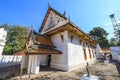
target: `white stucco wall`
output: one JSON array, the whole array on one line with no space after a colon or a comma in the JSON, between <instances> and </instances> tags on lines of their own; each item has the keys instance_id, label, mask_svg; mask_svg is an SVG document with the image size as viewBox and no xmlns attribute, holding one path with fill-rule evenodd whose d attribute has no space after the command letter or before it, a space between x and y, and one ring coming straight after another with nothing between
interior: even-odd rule
<instances>
[{"instance_id":1,"label":"white stucco wall","mask_svg":"<svg viewBox=\"0 0 120 80\"><path fill-rule=\"evenodd\" d=\"M59 33L52 36L51 39L53 43L57 48L59 50L63 53L61 54L55 54L51 56L51 67L63 70L68 70L68 49L67 45L68 47L67 42L67 31L65 31L60 33ZM64 39L64 40L63 42L60 36L60 34L63 35Z\"/></svg>"},{"instance_id":2,"label":"white stucco wall","mask_svg":"<svg viewBox=\"0 0 120 80\"><path fill-rule=\"evenodd\" d=\"M86 47L85 46L86 51L87 59L85 62L84 57L83 44L82 42L80 45L79 38L77 36L69 32L68 33L68 59L69 71L76 68L81 67L87 64L85 63L88 62L92 63L90 62L95 62L93 61L97 59L94 57L93 59L92 49L90 48L91 55L92 59L90 59L89 52L88 48ZM71 35L74 35L72 42L71 41Z\"/></svg>"},{"instance_id":3,"label":"white stucco wall","mask_svg":"<svg viewBox=\"0 0 120 80\"><path fill-rule=\"evenodd\" d=\"M27 72L29 73L33 73L35 74L39 73L40 65L41 55L29 55L28 63L28 67L27 70L28 68Z\"/></svg>"},{"instance_id":4,"label":"white stucco wall","mask_svg":"<svg viewBox=\"0 0 120 80\"><path fill-rule=\"evenodd\" d=\"M120 62L120 54L118 57L118 61Z\"/></svg>"},{"instance_id":5,"label":"white stucco wall","mask_svg":"<svg viewBox=\"0 0 120 80\"><path fill-rule=\"evenodd\" d=\"M80 66L84 61L84 54L81 46L70 43L68 43L68 55L69 53L68 57L68 61L69 69L70 69Z\"/></svg>"},{"instance_id":6,"label":"white stucco wall","mask_svg":"<svg viewBox=\"0 0 120 80\"><path fill-rule=\"evenodd\" d=\"M29 56L27 55L23 56L22 57L21 68L24 69L26 68L27 70L28 66Z\"/></svg>"},{"instance_id":7,"label":"white stucco wall","mask_svg":"<svg viewBox=\"0 0 120 80\"><path fill-rule=\"evenodd\" d=\"M112 60L118 60L118 56L117 52L113 51L111 51L112 56Z\"/></svg>"},{"instance_id":8,"label":"white stucco wall","mask_svg":"<svg viewBox=\"0 0 120 80\"><path fill-rule=\"evenodd\" d=\"M2 54L4 46L0 46L0 57Z\"/></svg>"},{"instance_id":9,"label":"white stucco wall","mask_svg":"<svg viewBox=\"0 0 120 80\"><path fill-rule=\"evenodd\" d=\"M118 46L113 46L115 47L110 47L111 52L112 56L113 61L114 60L118 60L119 62L120 58L119 60L120 56L119 58L120 54L120 47Z\"/></svg>"},{"instance_id":10,"label":"white stucco wall","mask_svg":"<svg viewBox=\"0 0 120 80\"><path fill-rule=\"evenodd\" d=\"M3 49L5 45L7 33L4 29L5 28L0 28L0 57L2 55Z\"/></svg>"},{"instance_id":11,"label":"white stucco wall","mask_svg":"<svg viewBox=\"0 0 120 80\"><path fill-rule=\"evenodd\" d=\"M99 45L100 44L97 44L96 49L96 57L99 58L103 58L102 51Z\"/></svg>"},{"instance_id":12,"label":"white stucco wall","mask_svg":"<svg viewBox=\"0 0 120 80\"><path fill-rule=\"evenodd\" d=\"M47 66L47 55L41 55L40 65Z\"/></svg>"},{"instance_id":13,"label":"white stucco wall","mask_svg":"<svg viewBox=\"0 0 120 80\"><path fill-rule=\"evenodd\" d=\"M52 41L57 48L59 50L64 54L58 55L59 54L53 55L51 57L51 67L63 70L69 71L76 68L80 67L87 64L85 63L88 62L93 63L96 59L96 57L93 58L92 50L93 50L92 48L87 49L89 48L86 47L85 46L87 58L86 62L84 59L83 44L82 42L80 45L79 38L77 36L72 33L68 31L64 31L64 32L53 35L51 38ZM62 42L60 35L60 34L64 36L64 41ZM72 42L71 41L71 34L74 35ZM90 49L91 55L92 58L90 60L90 58L89 50Z\"/></svg>"}]
</instances>

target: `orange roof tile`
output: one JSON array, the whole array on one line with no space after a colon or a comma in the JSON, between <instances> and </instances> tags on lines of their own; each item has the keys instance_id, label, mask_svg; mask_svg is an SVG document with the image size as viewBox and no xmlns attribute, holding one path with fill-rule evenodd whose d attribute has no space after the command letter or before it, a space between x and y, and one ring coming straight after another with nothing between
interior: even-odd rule
<instances>
[{"instance_id":1,"label":"orange roof tile","mask_svg":"<svg viewBox=\"0 0 120 80\"><path fill-rule=\"evenodd\" d=\"M37 35L36 37L36 41L40 42L40 44L44 45L55 48L54 44L52 43L50 39L41 35Z\"/></svg>"},{"instance_id":2,"label":"orange roof tile","mask_svg":"<svg viewBox=\"0 0 120 80\"><path fill-rule=\"evenodd\" d=\"M12 54L14 55L26 55L24 51L26 50L21 50L23 51L19 51Z\"/></svg>"},{"instance_id":3,"label":"orange roof tile","mask_svg":"<svg viewBox=\"0 0 120 80\"><path fill-rule=\"evenodd\" d=\"M56 48L48 36L45 36L37 33L33 30L32 29L29 35L28 40L26 47L27 47L25 51L25 54L28 55L34 55L35 54L40 55L43 54L41 55L50 54L60 54L62 53L58 50L53 48ZM31 46L27 46L30 44L32 43L32 45ZM30 41L31 40L33 41Z\"/></svg>"},{"instance_id":4,"label":"orange roof tile","mask_svg":"<svg viewBox=\"0 0 120 80\"><path fill-rule=\"evenodd\" d=\"M40 48L37 50L25 51L26 55L40 55L53 54L61 54L63 53L55 49L50 49L44 48Z\"/></svg>"}]
</instances>

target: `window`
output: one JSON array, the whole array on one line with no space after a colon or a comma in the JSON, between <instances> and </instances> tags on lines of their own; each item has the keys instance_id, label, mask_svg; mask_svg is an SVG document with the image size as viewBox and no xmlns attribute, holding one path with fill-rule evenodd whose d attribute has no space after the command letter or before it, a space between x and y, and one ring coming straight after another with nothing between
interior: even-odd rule
<instances>
[{"instance_id":1,"label":"window","mask_svg":"<svg viewBox=\"0 0 120 80\"><path fill-rule=\"evenodd\" d=\"M79 40L79 44L81 45L82 41L83 40Z\"/></svg>"},{"instance_id":2,"label":"window","mask_svg":"<svg viewBox=\"0 0 120 80\"><path fill-rule=\"evenodd\" d=\"M73 40L74 36L72 34L71 37L71 43Z\"/></svg>"},{"instance_id":3,"label":"window","mask_svg":"<svg viewBox=\"0 0 120 80\"><path fill-rule=\"evenodd\" d=\"M85 44L84 43L83 41L83 48Z\"/></svg>"},{"instance_id":4,"label":"window","mask_svg":"<svg viewBox=\"0 0 120 80\"><path fill-rule=\"evenodd\" d=\"M95 57L93 48L92 50L93 58Z\"/></svg>"},{"instance_id":5,"label":"window","mask_svg":"<svg viewBox=\"0 0 120 80\"><path fill-rule=\"evenodd\" d=\"M87 60L86 50L87 49L83 48L84 54L84 60Z\"/></svg>"},{"instance_id":6,"label":"window","mask_svg":"<svg viewBox=\"0 0 120 80\"><path fill-rule=\"evenodd\" d=\"M62 42L64 41L64 37L61 33L60 35Z\"/></svg>"},{"instance_id":7,"label":"window","mask_svg":"<svg viewBox=\"0 0 120 80\"><path fill-rule=\"evenodd\" d=\"M88 47L88 44L86 42L86 47Z\"/></svg>"},{"instance_id":8,"label":"window","mask_svg":"<svg viewBox=\"0 0 120 80\"><path fill-rule=\"evenodd\" d=\"M91 52L89 48L89 52L90 60L92 57Z\"/></svg>"}]
</instances>

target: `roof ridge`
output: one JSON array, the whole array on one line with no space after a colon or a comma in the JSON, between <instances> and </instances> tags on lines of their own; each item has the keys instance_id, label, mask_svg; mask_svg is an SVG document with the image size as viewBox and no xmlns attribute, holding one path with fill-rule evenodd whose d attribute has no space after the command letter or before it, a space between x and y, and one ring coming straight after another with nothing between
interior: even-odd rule
<instances>
[{"instance_id":1,"label":"roof ridge","mask_svg":"<svg viewBox=\"0 0 120 80\"><path fill-rule=\"evenodd\" d=\"M54 7L49 6L49 8L60 15L61 15L61 17L65 17L63 18L68 19L66 16L63 15L65 14L62 14L58 11L53 8Z\"/></svg>"}]
</instances>

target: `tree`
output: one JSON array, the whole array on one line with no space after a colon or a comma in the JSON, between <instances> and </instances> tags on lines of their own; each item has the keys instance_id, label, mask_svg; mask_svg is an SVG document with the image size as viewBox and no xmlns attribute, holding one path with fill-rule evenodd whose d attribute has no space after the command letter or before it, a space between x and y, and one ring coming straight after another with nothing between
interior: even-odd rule
<instances>
[{"instance_id":1,"label":"tree","mask_svg":"<svg viewBox=\"0 0 120 80\"><path fill-rule=\"evenodd\" d=\"M115 38L111 38L109 44L111 46L116 46L117 44L117 42Z\"/></svg>"},{"instance_id":2,"label":"tree","mask_svg":"<svg viewBox=\"0 0 120 80\"><path fill-rule=\"evenodd\" d=\"M0 27L6 28L5 29L7 32L6 44L3 51L3 54L13 54L15 52L22 50L25 46L26 40L29 32L29 28L17 25L13 25L3 24L5 25L0 25Z\"/></svg>"},{"instance_id":3,"label":"tree","mask_svg":"<svg viewBox=\"0 0 120 80\"><path fill-rule=\"evenodd\" d=\"M109 46L109 40L107 38L103 37L99 39L98 42L99 43L101 48L108 48Z\"/></svg>"},{"instance_id":4,"label":"tree","mask_svg":"<svg viewBox=\"0 0 120 80\"><path fill-rule=\"evenodd\" d=\"M99 42L100 47L105 48L109 47L109 42L107 38L108 33L106 32L107 31L100 27L94 27L93 30L90 31L89 34L94 40L97 40L98 44Z\"/></svg>"},{"instance_id":5,"label":"tree","mask_svg":"<svg viewBox=\"0 0 120 80\"><path fill-rule=\"evenodd\" d=\"M119 29L117 30L115 31L117 32L114 32L116 38L117 44L118 45L120 46L120 29ZM119 26L120 28L120 25Z\"/></svg>"}]
</instances>

